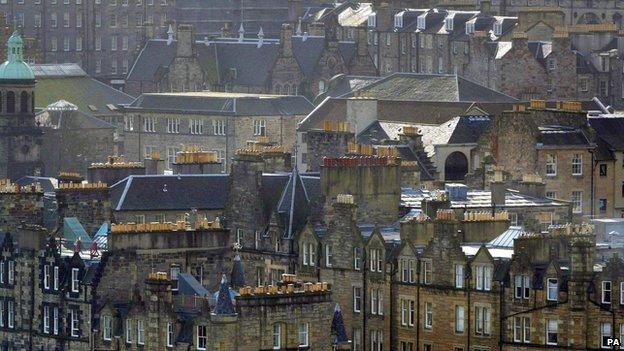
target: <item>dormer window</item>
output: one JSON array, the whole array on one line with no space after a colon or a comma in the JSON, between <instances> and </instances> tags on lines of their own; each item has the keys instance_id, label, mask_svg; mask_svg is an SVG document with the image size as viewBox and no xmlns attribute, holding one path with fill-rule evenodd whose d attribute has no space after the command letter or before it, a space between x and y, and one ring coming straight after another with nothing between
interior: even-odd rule
<instances>
[{"instance_id":1,"label":"dormer window","mask_svg":"<svg viewBox=\"0 0 624 351\"><path fill-rule=\"evenodd\" d=\"M421 30L425 30L426 28L426 14L421 14L423 15L418 16L417 21L417 29Z\"/></svg>"},{"instance_id":2,"label":"dormer window","mask_svg":"<svg viewBox=\"0 0 624 351\"><path fill-rule=\"evenodd\" d=\"M558 299L558 280L555 278L551 278L547 279L547 300L552 301L557 301Z\"/></svg>"},{"instance_id":3,"label":"dormer window","mask_svg":"<svg viewBox=\"0 0 624 351\"><path fill-rule=\"evenodd\" d=\"M79 269L77 268L72 268L71 275L71 292L79 292Z\"/></svg>"},{"instance_id":4,"label":"dormer window","mask_svg":"<svg viewBox=\"0 0 624 351\"><path fill-rule=\"evenodd\" d=\"M502 35L502 23L498 21L494 23L493 26L494 35L498 36Z\"/></svg>"},{"instance_id":5,"label":"dormer window","mask_svg":"<svg viewBox=\"0 0 624 351\"><path fill-rule=\"evenodd\" d=\"M372 28L376 27L376 13L370 13L368 17L368 21L367 25Z\"/></svg>"},{"instance_id":6,"label":"dormer window","mask_svg":"<svg viewBox=\"0 0 624 351\"><path fill-rule=\"evenodd\" d=\"M394 27L397 28L402 28L403 26L403 16L404 12L398 12L394 17Z\"/></svg>"},{"instance_id":7,"label":"dormer window","mask_svg":"<svg viewBox=\"0 0 624 351\"><path fill-rule=\"evenodd\" d=\"M470 23L466 23L466 34L473 34L475 30L475 26L474 22L468 22Z\"/></svg>"},{"instance_id":8,"label":"dormer window","mask_svg":"<svg viewBox=\"0 0 624 351\"><path fill-rule=\"evenodd\" d=\"M445 27L446 31L453 31L454 25L454 19L451 17L449 17L445 19Z\"/></svg>"}]
</instances>

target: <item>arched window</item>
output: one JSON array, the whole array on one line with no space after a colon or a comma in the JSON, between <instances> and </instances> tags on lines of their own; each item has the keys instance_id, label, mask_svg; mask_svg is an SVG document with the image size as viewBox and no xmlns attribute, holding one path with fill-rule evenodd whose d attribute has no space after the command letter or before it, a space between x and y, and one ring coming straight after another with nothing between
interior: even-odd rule
<instances>
[{"instance_id":1,"label":"arched window","mask_svg":"<svg viewBox=\"0 0 624 351\"><path fill-rule=\"evenodd\" d=\"M450 154L447 158L445 162L445 180L463 180L468 172L468 161L465 155L462 152L456 151Z\"/></svg>"},{"instance_id":2,"label":"arched window","mask_svg":"<svg viewBox=\"0 0 624 351\"><path fill-rule=\"evenodd\" d=\"M7 104L7 108L6 109L7 113L15 113L16 108L15 103L15 94L13 91L9 91L7 94L6 100Z\"/></svg>"},{"instance_id":3,"label":"arched window","mask_svg":"<svg viewBox=\"0 0 624 351\"><path fill-rule=\"evenodd\" d=\"M274 90L275 94L279 95L280 93L281 95L281 86L278 84L277 83L274 87Z\"/></svg>"},{"instance_id":4,"label":"arched window","mask_svg":"<svg viewBox=\"0 0 624 351\"><path fill-rule=\"evenodd\" d=\"M23 113L28 113L28 103L29 97L27 92L23 90L20 96L20 112Z\"/></svg>"},{"instance_id":5,"label":"arched window","mask_svg":"<svg viewBox=\"0 0 624 351\"><path fill-rule=\"evenodd\" d=\"M318 93L321 94L325 92L325 81L321 80L318 83Z\"/></svg>"},{"instance_id":6,"label":"arched window","mask_svg":"<svg viewBox=\"0 0 624 351\"><path fill-rule=\"evenodd\" d=\"M286 85L285 83L284 88L283 94L285 95L289 95L290 91L289 92L290 88L289 90L290 87L287 83Z\"/></svg>"}]
</instances>

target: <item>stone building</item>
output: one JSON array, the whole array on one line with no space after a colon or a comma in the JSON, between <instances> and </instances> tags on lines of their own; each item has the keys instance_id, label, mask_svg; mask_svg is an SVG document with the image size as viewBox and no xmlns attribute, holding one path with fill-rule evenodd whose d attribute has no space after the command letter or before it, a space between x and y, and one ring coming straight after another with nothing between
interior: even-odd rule
<instances>
[{"instance_id":1,"label":"stone building","mask_svg":"<svg viewBox=\"0 0 624 351\"><path fill-rule=\"evenodd\" d=\"M204 90L251 93L301 94L311 98L324 91L329 80L337 74L353 72L371 75L376 73L369 56L362 48L367 46L365 41L340 41L334 37L331 30L323 27L323 23L315 23L310 32L302 32L299 26L296 31L290 22L282 26L279 39L266 39L263 31L258 32L257 38L245 38L245 27L240 27L237 38L220 37L220 38L196 40L193 27L186 25L178 25L176 33L170 28L168 39L156 39L148 41L137 58L127 79L127 91L136 95L146 92L193 91Z\"/></svg>"},{"instance_id":2,"label":"stone building","mask_svg":"<svg viewBox=\"0 0 624 351\"><path fill-rule=\"evenodd\" d=\"M481 160L491 157L494 164L507 172L509 179L518 180L531 173L538 174L546 185L546 197L564 199L573 203L573 212L580 216L591 216L596 214L594 210L595 202L592 186L594 177L593 168L595 144L592 136L593 132L587 122L586 116L578 103L560 104L554 108L547 107L543 101L533 101L528 109L522 104L513 111L505 112L494 118L484 133L480 136L474 153ZM473 175L480 174L478 170Z\"/></svg>"},{"instance_id":3,"label":"stone building","mask_svg":"<svg viewBox=\"0 0 624 351\"><path fill-rule=\"evenodd\" d=\"M304 96L287 96L233 93L198 92L196 93L162 93L144 94L127 106L121 107L125 122L123 134L124 140L124 155L128 161L139 161L149 157L155 150L166 159L165 168L170 169L177 153L185 146L196 145L207 151L215 151L219 154L217 161L221 163L224 171L228 171L229 163L236 149L247 147L248 141L260 138L268 142L283 146L287 151L295 144L295 132L297 124L314 107Z\"/></svg>"}]
</instances>

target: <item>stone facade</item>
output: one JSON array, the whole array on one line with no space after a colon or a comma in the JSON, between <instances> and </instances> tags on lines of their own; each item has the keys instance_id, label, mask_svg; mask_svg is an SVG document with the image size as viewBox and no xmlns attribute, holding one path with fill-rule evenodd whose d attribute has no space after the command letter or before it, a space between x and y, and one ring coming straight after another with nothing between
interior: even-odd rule
<instances>
[{"instance_id":1,"label":"stone facade","mask_svg":"<svg viewBox=\"0 0 624 351\"><path fill-rule=\"evenodd\" d=\"M82 224L89 235L94 235L95 233L103 223L110 223L112 216L112 212L108 189L105 184L91 188L84 187L79 184L74 184L75 188L68 184L61 184L60 188L56 190L56 197L58 205L58 214L61 219L65 217L76 217Z\"/></svg>"}]
</instances>

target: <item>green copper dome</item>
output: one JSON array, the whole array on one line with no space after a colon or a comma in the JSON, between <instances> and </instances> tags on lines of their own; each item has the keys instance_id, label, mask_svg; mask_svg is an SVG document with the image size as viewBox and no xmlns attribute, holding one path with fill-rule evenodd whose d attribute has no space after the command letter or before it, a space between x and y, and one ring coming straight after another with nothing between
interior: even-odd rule
<instances>
[{"instance_id":1,"label":"green copper dome","mask_svg":"<svg viewBox=\"0 0 624 351\"><path fill-rule=\"evenodd\" d=\"M17 31L10 36L7 45L7 60L0 67L0 80L34 80L35 78L33 71L23 60L23 42L21 37Z\"/></svg>"}]
</instances>

